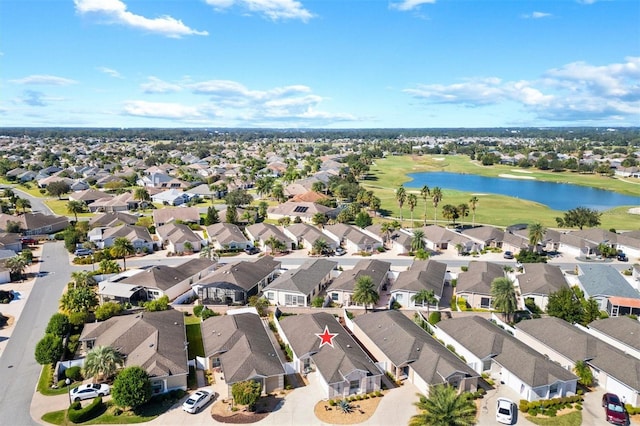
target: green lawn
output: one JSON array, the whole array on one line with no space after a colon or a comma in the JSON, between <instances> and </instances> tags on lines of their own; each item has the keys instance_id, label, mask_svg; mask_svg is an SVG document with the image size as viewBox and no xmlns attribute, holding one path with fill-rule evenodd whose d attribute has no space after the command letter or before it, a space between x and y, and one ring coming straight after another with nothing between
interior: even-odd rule
<instances>
[{"instance_id":1,"label":"green lawn","mask_svg":"<svg viewBox=\"0 0 640 426\"><path fill-rule=\"evenodd\" d=\"M69 388L65 386L60 387L56 389L51 388L50 385L53 375L53 368L49 365L43 365L37 386L37 391L46 396L53 396L65 394L69 391ZM78 383L70 385L72 389L82 384L78 382Z\"/></svg>"},{"instance_id":2,"label":"green lawn","mask_svg":"<svg viewBox=\"0 0 640 426\"><path fill-rule=\"evenodd\" d=\"M110 400L105 403L105 409L104 413L93 419L82 423L84 425L121 424L135 424L148 422L156 418L167 411L173 403L165 402L151 403L140 409L138 414L131 412L125 412L119 415L114 414L115 407ZM66 410L59 410L44 414L41 419L49 423L62 426L71 426L75 424L66 419Z\"/></svg>"},{"instance_id":3,"label":"green lawn","mask_svg":"<svg viewBox=\"0 0 640 426\"><path fill-rule=\"evenodd\" d=\"M189 343L188 348L188 359L193 359L197 356L204 357L204 350L201 333L201 327L199 322L194 324L187 324L186 329L187 339Z\"/></svg>"},{"instance_id":4,"label":"green lawn","mask_svg":"<svg viewBox=\"0 0 640 426\"><path fill-rule=\"evenodd\" d=\"M553 417L538 417L526 416L526 419L537 425L546 426L580 426L582 422L582 415L581 411L575 411L564 415Z\"/></svg>"},{"instance_id":5,"label":"green lawn","mask_svg":"<svg viewBox=\"0 0 640 426\"><path fill-rule=\"evenodd\" d=\"M485 167L471 161L465 156L394 156L377 160L371 168L371 178L360 182L363 187L374 192L380 198L384 214L397 218L401 215L395 196L395 190L403 183L408 192L418 194L418 204L413 213L415 225L420 226L424 220L425 204L419 193L420 188L413 188L406 174L429 171L442 171L468 173L497 177L501 173L507 173L516 168L509 166L499 166ZM557 226L555 217L562 217L564 213L535 202L499 195L477 195L479 201L476 211L475 223L501 226L507 226L517 223L528 223L539 222L548 228ZM604 188L627 194L640 196L640 185L625 182L621 180L591 175L580 175L569 173L534 172L527 176L534 176L542 180L553 180ZM640 216L627 213L629 206L622 206L603 212L601 219L601 228L623 230L640 228ZM447 223L442 216L442 206L448 204L457 205L463 203L468 204L472 194L460 191L444 189L442 201L438 205L437 224ZM410 226L411 213L406 203L402 208L404 226ZM434 210L432 202L427 199L427 221L434 224ZM472 211L468 216L457 222L472 223ZM442 162L433 158L445 158Z\"/></svg>"}]
</instances>

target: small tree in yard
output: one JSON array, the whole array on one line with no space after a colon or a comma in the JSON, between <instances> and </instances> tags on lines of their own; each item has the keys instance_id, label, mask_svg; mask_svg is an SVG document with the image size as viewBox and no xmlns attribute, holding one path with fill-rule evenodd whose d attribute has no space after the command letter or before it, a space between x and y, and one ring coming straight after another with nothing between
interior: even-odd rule
<instances>
[{"instance_id":1,"label":"small tree in yard","mask_svg":"<svg viewBox=\"0 0 640 426\"><path fill-rule=\"evenodd\" d=\"M589 387L593 384L593 376L592 372L590 368L584 360L578 360L575 364L573 371L578 376L578 380L581 385Z\"/></svg>"},{"instance_id":2,"label":"small tree in yard","mask_svg":"<svg viewBox=\"0 0 640 426\"><path fill-rule=\"evenodd\" d=\"M151 383L147 373L141 367L133 366L124 369L117 375L112 387L111 392L113 400L118 406L130 408L134 409L142 405L150 400L152 394Z\"/></svg>"},{"instance_id":3,"label":"small tree in yard","mask_svg":"<svg viewBox=\"0 0 640 426\"><path fill-rule=\"evenodd\" d=\"M60 360L64 350L62 338L51 334L46 334L37 344L35 350L35 358L38 363L42 365L53 364Z\"/></svg>"},{"instance_id":4,"label":"small tree in yard","mask_svg":"<svg viewBox=\"0 0 640 426\"><path fill-rule=\"evenodd\" d=\"M262 390L261 383L254 381L250 380L236 383L232 385L232 395L236 404L243 405L247 405L250 411L252 411L261 394Z\"/></svg>"},{"instance_id":5,"label":"small tree in yard","mask_svg":"<svg viewBox=\"0 0 640 426\"><path fill-rule=\"evenodd\" d=\"M57 336L64 337L69 331L70 324L68 316L62 313L56 313L51 316L46 329L44 333L51 334Z\"/></svg>"},{"instance_id":6,"label":"small tree in yard","mask_svg":"<svg viewBox=\"0 0 640 426\"><path fill-rule=\"evenodd\" d=\"M169 309L169 300L168 296L164 295L158 299L152 300L145 303L144 306L145 310L149 312L164 311Z\"/></svg>"},{"instance_id":7,"label":"small tree in yard","mask_svg":"<svg viewBox=\"0 0 640 426\"><path fill-rule=\"evenodd\" d=\"M123 310L123 306L116 302L106 302L96 308L95 312L95 316L98 321L103 321L112 317L120 314Z\"/></svg>"},{"instance_id":8,"label":"small tree in yard","mask_svg":"<svg viewBox=\"0 0 640 426\"><path fill-rule=\"evenodd\" d=\"M250 306L255 307L260 317L264 317L268 315L268 311L269 301L265 298L261 298L256 295L249 297L248 304Z\"/></svg>"}]
</instances>

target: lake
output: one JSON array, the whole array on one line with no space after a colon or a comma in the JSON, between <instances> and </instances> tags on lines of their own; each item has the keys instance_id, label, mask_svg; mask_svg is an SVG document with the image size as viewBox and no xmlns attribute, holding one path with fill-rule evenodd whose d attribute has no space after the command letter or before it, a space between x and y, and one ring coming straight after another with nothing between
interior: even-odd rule
<instances>
[{"instance_id":1,"label":"lake","mask_svg":"<svg viewBox=\"0 0 640 426\"><path fill-rule=\"evenodd\" d=\"M418 188L427 185L430 189L436 187L480 194L488 193L502 195L534 201L546 205L555 210L566 211L581 206L599 210L605 210L623 205L634 206L640 206L640 197L623 195L615 192L583 186L561 183L544 182L531 179L502 178L498 177L487 177L469 174L463 174L447 172L425 172L421 173L408 174L412 181L406 183L407 187ZM527 176L525 173L515 175Z\"/></svg>"}]
</instances>

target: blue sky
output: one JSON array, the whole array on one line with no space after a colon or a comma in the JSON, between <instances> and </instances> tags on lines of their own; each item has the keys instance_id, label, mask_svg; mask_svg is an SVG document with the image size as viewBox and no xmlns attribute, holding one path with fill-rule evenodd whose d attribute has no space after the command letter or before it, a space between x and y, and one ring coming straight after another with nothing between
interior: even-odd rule
<instances>
[{"instance_id":1,"label":"blue sky","mask_svg":"<svg viewBox=\"0 0 640 426\"><path fill-rule=\"evenodd\" d=\"M0 5L0 126L134 127L388 128L570 126L640 126L640 1L634 0L467 0L29 0L1 0Z\"/></svg>"}]
</instances>

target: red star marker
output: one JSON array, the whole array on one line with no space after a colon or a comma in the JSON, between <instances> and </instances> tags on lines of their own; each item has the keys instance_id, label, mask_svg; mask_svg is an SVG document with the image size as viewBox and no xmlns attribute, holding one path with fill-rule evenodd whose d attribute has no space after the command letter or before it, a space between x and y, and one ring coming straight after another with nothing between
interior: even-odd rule
<instances>
[{"instance_id":1,"label":"red star marker","mask_svg":"<svg viewBox=\"0 0 640 426\"><path fill-rule=\"evenodd\" d=\"M315 335L321 339L320 345L319 348L320 348L326 344L332 347L333 349L333 339L339 334L337 333L331 333L329 330L327 325L326 324L323 333L316 333Z\"/></svg>"}]
</instances>

